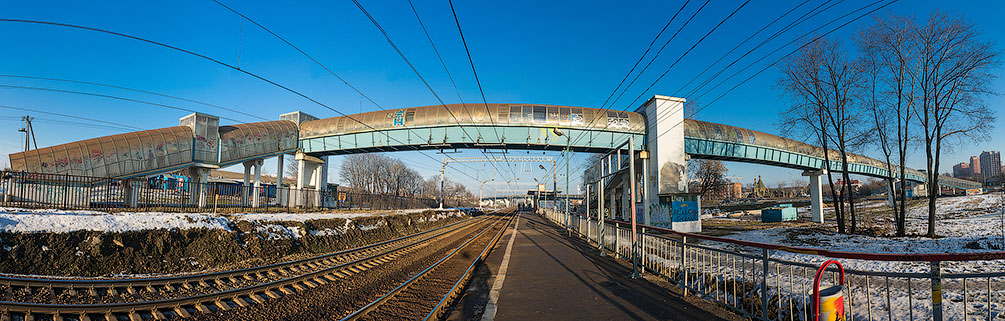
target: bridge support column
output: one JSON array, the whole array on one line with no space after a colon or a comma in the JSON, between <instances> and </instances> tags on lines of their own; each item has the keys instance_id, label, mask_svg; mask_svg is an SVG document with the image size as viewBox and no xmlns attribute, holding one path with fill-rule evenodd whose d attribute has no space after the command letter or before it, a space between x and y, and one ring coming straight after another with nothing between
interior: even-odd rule
<instances>
[{"instance_id":1,"label":"bridge support column","mask_svg":"<svg viewBox=\"0 0 1005 321\"><path fill-rule=\"evenodd\" d=\"M278 164L276 173L276 200L277 206L286 206L286 202L284 200L286 195L283 193L282 188L284 177L284 164L285 154L280 154L277 158L277 164Z\"/></svg>"},{"instance_id":2,"label":"bridge support column","mask_svg":"<svg viewBox=\"0 0 1005 321\"><path fill-rule=\"evenodd\" d=\"M808 176L809 178L810 197L811 209L811 216L814 223L824 223L822 209L823 202L822 200L821 179L821 175L827 174L826 170L815 170L813 171L805 171L801 176Z\"/></svg>"},{"instance_id":3,"label":"bridge support column","mask_svg":"<svg viewBox=\"0 0 1005 321\"><path fill-rule=\"evenodd\" d=\"M251 199L250 203L252 207L260 207L261 183L261 168L263 164L263 159L257 159L255 160L247 161L242 164L245 166L242 198L243 206L248 205L249 193L251 194ZM253 171L253 180L249 183L250 175L251 177Z\"/></svg>"},{"instance_id":4,"label":"bridge support column","mask_svg":"<svg viewBox=\"0 0 1005 321\"><path fill-rule=\"evenodd\" d=\"M681 98L656 95L645 103L638 111L644 115L647 123L646 130L647 142L646 149L650 158L647 167L647 185L646 206L656 206L665 207L670 205L660 203L658 196L688 192L686 167L687 163L684 142L684 107L686 100ZM673 230L685 232L701 232L700 214L698 220L674 222L670 214L671 222L656 222L669 225Z\"/></svg>"},{"instance_id":5,"label":"bridge support column","mask_svg":"<svg viewBox=\"0 0 1005 321\"><path fill-rule=\"evenodd\" d=\"M326 162L322 159L308 155L298 151L295 158L298 162L298 173L295 204L302 207L311 206L320 206L320 193L321 187L324 183L323 171L327 168L322 165ZM310 187L314 187L312 192Z\"/></svg>"},{"instance_id":6,"label":"bridge support column","mask_svg":"<svg viewBox=\"0 0 1005 321\"><path fill-rule=\"evenodd\" d=\"M121 182L123 191L124 202L124 206L130 208L138 208L139 189L142 183L142 180L132 179L128 179Z\"/></svg>"},{"instance_id":7,"label":"bridge support column","mask_svg":"<svg viewBox=\"0 0 1005 321\"><path fill-rule=\"evenodd\" d=\"M191 179L190 188L190 204L196 205L196 203L200 209L206 207L207 201L207 189L208 191L207 182L209 169L200 167L191 167L189 170L189 175Z\"/></svg>"},{"instance_id":8,"label":"bridge support column","mask_svg":"<svg viewBox=\"0 0 1005 321\"><path fill-rule=\"evenodd\" d=\"M241 186L241 206L244 207L248 205L249 201L248 202L250 192L249 191L251 171L253 166L253 161L247 161L243 163L244 168L242 185Z\"/></svg>"}]
</instances>

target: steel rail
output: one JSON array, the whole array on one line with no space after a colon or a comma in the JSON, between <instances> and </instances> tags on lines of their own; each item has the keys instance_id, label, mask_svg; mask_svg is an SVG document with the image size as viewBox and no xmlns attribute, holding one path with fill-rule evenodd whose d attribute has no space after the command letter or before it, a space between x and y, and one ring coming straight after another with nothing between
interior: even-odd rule
<instances>
[{"instance_id":1,"label":"steel rail","mask_svg":"<svg viewBox=\"0 0 1005 321\"><path fill-rule=\"evenodd\" d=\"M483 235L504 219L499 220L488 226L477 234L473 236L446 255L431 265L400 284L377 299L341 319L342 321L351 320L356 320L375 310L384 303L389 300L415 282L425 276L448 260L463 249L469 244ZM500 230L501 234L515 218L511 215Z\"/></svg>"},{"instance_id":2,"label":"steel rail","mask_svg":"<svg viewBox=\"0 0 1005 321\"><path fill-rule=\"evenodd\" d=\"M504 226L468 267L463 274L447 293L441 299L429 314L423 320L430 320L434 318L442 318L443 309L454 302L467 283L470 279L478 263L482 262L496 245L515 218L515 213L512 219Z\"/></svg>"},{"instance_id":3,"label":"steel rail","mask_svg":"<svg viewBox=\"0 0 1005 321\"><path fill-rule=\"evenodd\" d=\"M468 223L410 243L403 246L326 268L281 279L245 287L176 298L135 302L86 304L59 304L0 301L0 320L12 312L30 315L38 313L59 316L66 314L73 315L80 315L83 320L89 314L103 314L107 316L124 313L128 314L131 318L138 316L138 311L149 311L157 318L161 314L160 310L171 310L183 317L191 316L185 307L189 305L202 312L210 312L206 304L208 302L221 309L230 309L225 300L232 300L239 306L247 305L242 297L247 297L257 302L264 302L265 297L278 298L274 291L289 294L293 293L289 288L300 290L322 284L359 273L374 266L388 262L394 257L400 256L400 252L406 252L431 239L472 226L488 219L470 219L435 229L438 230L464 222Z\"/></svg>"},{"instance_id":4,"label":"steel rail","mask_svg":"<svg viewBox=\"0 0 1005 321\"><path fill-rule=\"evenodd\" d=\"M86 289L98 289L159 286L196 284L223 279L257 274L278 272L282 270L298 269L310 264L314 264L344 255L372 250L411 238L418 237L463 223L473 223L472 218L463 220L439 227L409 235L364 246L296 260L240 269L204 273L169 276L137 278L105 279L53 279L0 276L0 285L17 287L73 289L77 288Z\"/></svg>"}]
</instances>

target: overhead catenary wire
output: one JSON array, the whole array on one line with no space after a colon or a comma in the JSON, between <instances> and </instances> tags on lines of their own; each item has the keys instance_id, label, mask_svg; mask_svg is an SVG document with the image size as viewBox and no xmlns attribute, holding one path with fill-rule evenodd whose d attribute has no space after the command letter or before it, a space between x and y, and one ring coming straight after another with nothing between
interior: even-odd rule
<instances>
[{"instance_id":1,"label":"overhead catenary wire","mask_svg":"<svg viewBox=\"0 0 1005 321\"><path fill-rule=\"evenodd\" d=\"M750 2L750 0L741 3L741 4L728 15L722 19L710 30L702 37L698 40L669 66L665 72L660 76L648 87L642 93L639 97L643 96L650 89L657 83L678 63L709 36ZM622 94L631 86L657 57L653 57L643 70L638 73L633 81L622 90ZM675 36L695 17L708 2L706 1L679 29ZM585 132L579 134L574 141L575 144L584 137ZM599 117L594 117L588 126L592 126ZM612 106L621 98L620 94L611 104ZM638 97L630 103L629 106L635 103L639 99ZM667 45L674 37L672 37L666 41ZM607 107L604 112L611 110L613 108ZM627 110L628 106L623 109Z\"/></svg>"},{"instance_id":2,"label":"overhead catenary wire","mask_svg":"<svg viewBox=\"0 0 1005 321\"><path fill-rule=\"evenodd\" d=\"M446 105L442 99L435 91L417 69L394 42L384 28L377 21L357 0L352 0L357 7L379 31L392 48L409 67L432 94L436 100L440 102L441 105ZM460 123L460 121L450 108L445 108L461 129L464 134L472 141L477 141ZM488 116L491 120L492 116L490 112ZM510 165L511 173L513 168ZM513 175L516 175L514 171Z\"/></svg>"},{"instance_id":3,"label":"overhead catenary wire","mask_svg":"<svg viewBox=\"0 0 1005 321\"><path fill-rule=\"evenodd\" d=\"M139 41L170 49L210 61L214 63L253 77L301 97L315 104L330 110L362 125L370 129L376 130L374 127L361 121L334 108L291 88L269 79L249 71L221 61L208 56L165 43L123 33L103 29L72 24L37 20L20 19L0 18L0 22L35 24L60 27L90 31L122 37ZM395 138L388 137L403 145L408 145ZM435 160L437 159L423 153L422 155ZM469 176L471 174L461 173Z\"/></svg>"},{"instance_id":4,"label":"overhead catenary wire","mask_svg":"<svg viewBox=\"0 0 1005 321\"><path fill-rule=\"evenodd\" d=\"M899 0L891 0L891 1L878 7L872 9L851 19L808 41L802 45L790 51L786 54L753 74L749 76L740 83L721 95L715 100L706 105L699 106L689 117L685 117L685 120L714 104L727 95L749 81L753 78L804 47L809 44L840 29L849 24L873 13L898 1ZM816 31L848 16L886 0L881 0L873 2L833 19L830 21L796 38L768 54L766 56L770 55L782 48ZM683 122L679 122L661 133L658 133L654 139L658 139L665 135L677 126L682 126ZM821 7L819 6L810 11L811 12Z\"/></svg>"},{"instance_id":5,"label":"overhead catenary wire","mask_svg":"<svg viewBox=\"0 0 1005 321\"><path fill-rule=\"evenodd\" d=\"M212 1L217 4L240 17L241 19L246 20L260 28L298 52L339 80L348 87L360 95L361 99L360 104L360 108L362 108L362 99L365 99L381 110L386 110L383 106L378 103L331 69L308 53L288 40L272 30L248 16L228 6L217 0ZM422 139L423 137L415 133L412 129L406 128L406 132L410 135L414 135L418 138ZM425 156L436 159L427 155Z\"/></svg>"},{"instance_id":6,"label":"overhead catenary wire","mask_svg":"<svg viewBox=\"0 0 1005 321\"><path fill-rule=\"evenodd\" d=\"M142 128L125 124L102 120L73 115L58 113L54 112L44 111L36 109L27 108L4 105L0 105L0 109L4 109L24 111L44 114L57 116L89 121L99 123L125 128L136 130L145 130Z\"/></svg>"},{"instance_id":7,"label":"overhead catenary wire","mask_svg":"<svg viewBox=\"0 0 1005 321\"><path fill-rule=\"evenodd\" d=\"M118 100L155 106L192 113L197 113L198 111L186 108L136 99L112 95L86 92L70 90L31 86L7 85L0 84L0 88L17 89L22 89L43 91L56 92L73 94L91 96ZM220 119L223 119L236 122L242 122L239 120L221 116Z\"/></svg>"},{"instance_id":8,"label":"overhead catenary wire","mask_svg":"<svg viewBox=\"0 0 1005 321\"><path fill-rule=\"evenodd\" d=\"M412 0L408 0L408 4L412 9L412 13L415 14L415 19L419 24L422 29L422 33L426 34L426 39L429 40L429 46L433 47L433 52L436 53L436 58L439 59L440 65L443 66L443 70L449 80L455 94L457 94L457 99L460 103L461 108L463 108L464 112L470 115L471 113L467 108L467 104L464 103L464 99L461 97L459 88L457 88L457 84L454 80L449 68L447 68L446 63L443 59L443 55L440 54L439 49L436 48L436 44L433 40L432 36L429 35L429 30L426 29L426 25L422 23L422 19L419 15L419 11L415 9L415 5ZM481 137L481 130L474 128L474 131L478 133L478 137ZM492 168L497 174L498 168L492 163ZM481 154L486 157L489 156L482 151Z\"/></svg>"},{"instance_id":9,"label":"overhead catenary wire","mask_svg":"<svg viewBox=\"0 0 1005 321\"><path fill-rule=\"evenodd\" d=\"M835 2L825 8L820 9L832 1L833 0L827 0L791 22L787 25L773 33L772 35L766 38L739 57L735 59L729 64L721 69L703 82L684 95L689 97L697 92L732 66L758 49L802 23L807 21L820 14L830 9L844 1L842 0Z\"/></svg>"},{"instance_id":10,"label":"overhead catenary wire","mask_svg":"<svg viewBox=\"0 0 1005 321\"><path fill-rule=\"evenodd\" d=\"M464 48L481 97L488 117L495 133L496 137L500 137L495 124L494 116L488 108L487 100L471 54L456 12L452 0L448 0L453 17ZM511 163L509 162L505 153L501 155L515 178L516 175Z\"/></svg>"},{"instance_id":11,"label":"overhead catenary wire","mask_svg":"<svg viewBox=\"0 0 1005 321\"><path fill-rule=\"evenodd\" d=\"M699 107L692 115L696 114L711 105L751 79L762 73L796 52L818 40L858 20L899 1L900 0L891 0L891 1L862 14L839 25L820 35L815 37L804 44L790 51L790 52L774 61L729 89L707 104ZM839 17L797 38L800 39L822 28L848 16L884 1L887 0L881 0L866 5L860 8ZM658 139L670 131L668 130L658 135L655 139Z\"/></svg>"},{"instance_id":12,"label":"overhead catenary wire","mask_svg":"<svg viewBox=\"0 0 1005 321\"><path fill-rule=\"evenodd\" d=\"M47 77L19 75L5 74L0 74L0 77L7 78L12 78L31 79L73 83L97 86L124 90L159 96L207 106L244 115L262 120L270 120L270 119L257 115L245 112L235 109L204 102L181 97L144 90L137 89L121 86L88 81L84 81L61 78Z\"/></svg>"}]
</instances>

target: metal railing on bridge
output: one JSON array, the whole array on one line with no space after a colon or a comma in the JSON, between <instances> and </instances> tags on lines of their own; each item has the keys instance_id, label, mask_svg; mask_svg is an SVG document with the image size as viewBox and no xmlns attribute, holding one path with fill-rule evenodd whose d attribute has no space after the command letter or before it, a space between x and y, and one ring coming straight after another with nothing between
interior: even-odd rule
<instances>
[{"instance_id":1,"label":"metal railing on bridge","mask_svg":"<svg viewBox=\"0 0 1005 321\"><path fill-rule=\"evenodd\" d=\"M812 320L810 307L814 274L819 264L828 258L844 259L869 269L845 269L845 286L843 290L846 316L850 320L996 320L1005 316L1005 272L994 264L1005 264L1005 252L913 254L885 254L835 251L761 243L673 231L661 228L641 225L636 243L633 247L631 223L609 220L602 224L594 217L570 214L570 228L600 247L601 253L608 252L630 261L636 258L645 273L657 274L673 282L687 294L692 294L719 304L747 318L759 320ZM961 273L942 273L943 268L966 261L983 261L986 271L971 271L965 267ZM544 216L560 225L566 222L565 213L545 210ZM784 252L800 254L795 259L784 259L771 255ZM875 267L884 262L894 262L892 271ZM837 269L829 269L835 280L837 276Z\"/></svg>"}]
</instances>

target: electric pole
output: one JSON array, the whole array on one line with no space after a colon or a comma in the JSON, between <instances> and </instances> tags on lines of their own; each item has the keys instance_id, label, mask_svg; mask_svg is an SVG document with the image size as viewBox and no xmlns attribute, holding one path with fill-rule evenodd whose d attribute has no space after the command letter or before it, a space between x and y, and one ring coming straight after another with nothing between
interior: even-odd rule
<instances>
[{"instance_id":1,"label":"electric pole","mask_svg":"<svg viewBox=\"0 0 1005 321\"><path fill-rule=\"evenodd\" d=\"M21 120L25 122L25 126L17 131L25 133L25 138L24 151L28 151L31 150L31 145L33 144L37 150L37 143L35 137L33 128L31 123L34 118L28 115L24 115Z\"/></svg>"}]
</instances>

